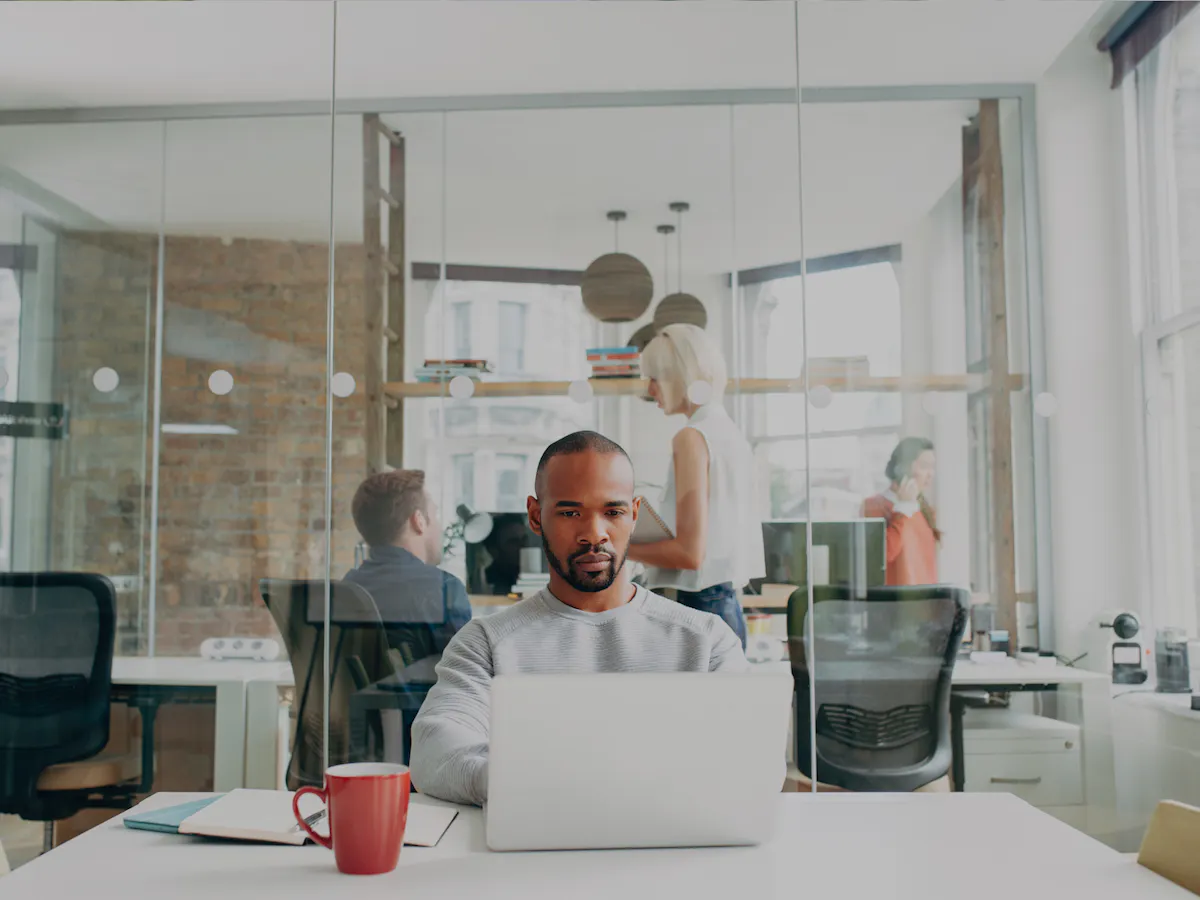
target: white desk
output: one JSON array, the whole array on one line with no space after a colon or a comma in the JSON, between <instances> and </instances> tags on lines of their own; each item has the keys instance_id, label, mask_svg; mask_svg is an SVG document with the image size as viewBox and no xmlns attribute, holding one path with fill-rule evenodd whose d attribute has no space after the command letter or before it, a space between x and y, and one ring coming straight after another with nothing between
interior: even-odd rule
<instances>
[{"instance_id":1,"label":"white desk","mask_svg":"<svg viewBox=\"0 0 1200 900\"><path fill-rule=\"evenodd\" d=\"M198 657L117 657L113 659L112 682L117 687L200 688L213 689L215 693L214 791L227 791L247 784L248 748L248 685L263 682L270 684L271 691L277 694L278 685L292 685L292 670L289 662L209 660ZM273 783L260 786L274 787Z\"/></svg>"},{"instance_id":2,"label":"white desk","mask_svg":"<svg viewBox=\"0 0 1200 900\"><path fill-rule=\"evenodd\" d=\"M954 667L953 687L1023 690L1044 686L1076 688L1080 694L1079 715L1069 717L1082 727L1085 796L1088 806L1100 810L1112 809L1115 804L1115 773L1113 759L1109 679L1100 674L1063 666L1043 667L1022 662L983 664L961 661ZM276 758L279 736L279 708L278 687L292 685L291 670L287 663L274 663L280 670L274 674L260 668L257 677L247 678L245 704L245 787L272 788L277 787ZM779 661L755 665L763 670L790 672L790 662Z\"/></svg>"},{"instance_id":3,"label":"white desk","mask_svg":"<svg viewBox=\"0 0 1200 900\"><path fill-rule=\"evenodd\" d=\"M1002 663L973 663L969 661L958 661L953 671L952 684L955 689L1003 691L1026 691L1065 687L1079 689L1078 709L1067 710L1067 720L1080 725L1083 739L1084 790L1087 808L1098 812L1115 809L1116 797L1110 689L1110 678L1101 674L1064 666L1045 667L1021 661ZM829 675L835 663L822 664L818 658L816 665L818 684L823 670ZM791 669L788 662L758 664L765 668Z\"/></svg>"},{"instance_id":4,"label":"white desk","mask_svg":"<svg viewBox=\"0 0 1200 900\"><path fill-rule=\"evenodd\" d=\"M1046 667L1020 661L1005 663L975 663L960 661L955 666L952 683L955 688L1023 691L1065 687L1078 689L1079 695L1078 709L1066 709L1065 719L1081 726L1085 798L1088 809L1100 814L1115 809L1116 795L1111 703L1111 678L1102 674L1064 666Z\"/></svg>"},{"instance_id":5,"label":"white desk","mask_svg":"<svg viewBox=\"0 0 1200 900\"><path fill-rule=\"evenodd\" d=\"M491 854L485 849L483 816L479 810L464 810L435 849L404 848L397 871L380 877L340 876L330 852L312 845L299 848L217 842L128 830L112 819L0 880L0 900L44 900L48 897L168 897L184 900L330 897L348 891L358 900L384 900L484 896L498 900L529 900L536 897L604 898L685 897L689 900L732 900L736 898L855 897L906 900L1012 900L1014 889L1033 900L1074 896L1091 900L1195 900L1192 895L1097 842L1008 795L812 795L780 794L781 830L772 844L756 848ZM161 806L193 799L194 795L153 796L146 804ZM438 802L415 796L413 802Z\"/></svg>"}]
</instances>

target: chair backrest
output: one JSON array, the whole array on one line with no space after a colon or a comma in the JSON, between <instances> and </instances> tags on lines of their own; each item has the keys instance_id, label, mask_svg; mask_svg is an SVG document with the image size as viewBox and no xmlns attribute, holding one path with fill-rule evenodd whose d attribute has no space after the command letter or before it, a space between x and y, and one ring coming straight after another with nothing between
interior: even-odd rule
<instances>
[{"instance_id":1,"label":"chair backrest","mask_svg":"<svg viewBox=\"0 0 1200 900\"><path fill-rule=\"evenodd\" d=\"M796 765L812 781L856 791L913 791L947 774L952 760L949 702L954 661L966 624L967 590L949 586L873 587L863 591L840 585L813 588L812 647L807 636L809 610L806 591L798 590L789 597L788 618L789 647L796 688ZM817 773L812 773L811 727L815 723ZM809 691L816 693L814 710Z\"/></svg>"},{"instance_id":2,"label":"chair backrest","mask_svg":"<svg viewBox=\"0 0 1200 900\"><path fill-rule=\"evenodd\" d=\"M0 573L0 813L29 813L35 800L37 776L51 765L88 758L101 751L108 742L111 676L115 637L115 588L106 577L94 573Z\"/></svg>"},{"instance_id":3,"label":"chair backrest","mask_svg":"<svg viewBox=\"0 0 1200 900\"><path fill-rule=\"evenodd\" d=\"M1161 801L1157 806L1149 824L1138 857L1138 863L1191 892L1200 895L1200 808L1173 801Z\"/></svg>"},{"instance_id":4,"label":"chair backrest","mask_svg":"<svg viewBox=\"0 0 1200 900\"><path fill-rule=\"evenodd\" d=\"M263 579L260 583L261 594L283 638L293 670L297 708L296 736L287 775L287 786L293 790L303 785L322 785L324 778L322 751L325 731L324 714L325 696L324 671L325 581ZM328 747L329 766L352 761L351 752L349 701L364 676L372 683L394 673L383 626L371 595L360 586L349 582L330 582L330 659Z\"/></svg>"}]
</instances>

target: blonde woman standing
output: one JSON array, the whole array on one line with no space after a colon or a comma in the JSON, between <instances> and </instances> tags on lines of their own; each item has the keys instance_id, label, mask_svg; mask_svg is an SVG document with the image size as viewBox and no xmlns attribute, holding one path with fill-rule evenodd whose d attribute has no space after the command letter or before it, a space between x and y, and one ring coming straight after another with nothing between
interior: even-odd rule
<instances>
[{"instance_id":1,"label":"blonde woman standing","mask_svg":"<svg viewBox=\"0 0 1200 900\"><path fill-rule=\"evenodd\" d=\"M684 414L688 421L672 440L672 457L662 508L657 510L676 537L655 543L631 545L627 557L646 565L646 586L652 590L675 589L677 601L692 608L718 615L731 626L745 647L746 629L738 592L749 580L766 575L761 523L755 512L755 461L749 444L722 404L727 381L726 366L718 347L701 328L684 323L664 327L642 352L642 372L650 381L650 394L666 415Z\"/></svg>"}]
</instances>

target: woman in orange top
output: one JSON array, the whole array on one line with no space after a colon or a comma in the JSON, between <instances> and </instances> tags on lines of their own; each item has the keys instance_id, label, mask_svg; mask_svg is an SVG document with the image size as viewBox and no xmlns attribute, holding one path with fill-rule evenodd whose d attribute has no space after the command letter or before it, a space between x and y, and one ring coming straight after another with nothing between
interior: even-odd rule
<instances>
[{"instance_id":1,"label":"woman in orange top","mask_svg":"<svg viewBox=\"0 0 1200 900\"><path fill-rule=\"evenodd\" d=\"M885 470L890 483L888 491L865 500L862 513L865 518L881 518L887 521L886 546L886 584L891 585L925 585L938 583L937 550L942 536L936 525L936 513L925 498L932 486L935 472L935 456L933 442L921 437L909 437L900 441L893 452Z\"/></svg>"}]
</instances>

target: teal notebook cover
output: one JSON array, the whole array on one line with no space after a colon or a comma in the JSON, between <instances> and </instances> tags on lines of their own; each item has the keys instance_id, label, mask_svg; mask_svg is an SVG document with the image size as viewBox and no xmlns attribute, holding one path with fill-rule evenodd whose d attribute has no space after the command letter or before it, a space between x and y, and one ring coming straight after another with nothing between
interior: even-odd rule
<instances>
[{"instance_id":1,"label":"teal notebook cover","mask_svg":"<svg viewBox=\"0 0 1200 900\"><path fill-rule=\"evenodd\" d=\"M128 815L123 820L126 827L133 829L175 834L179 833L179 827L185 819L224 796L222 794L195 801L143 813Z\"/></svg>"}]
</instances>

